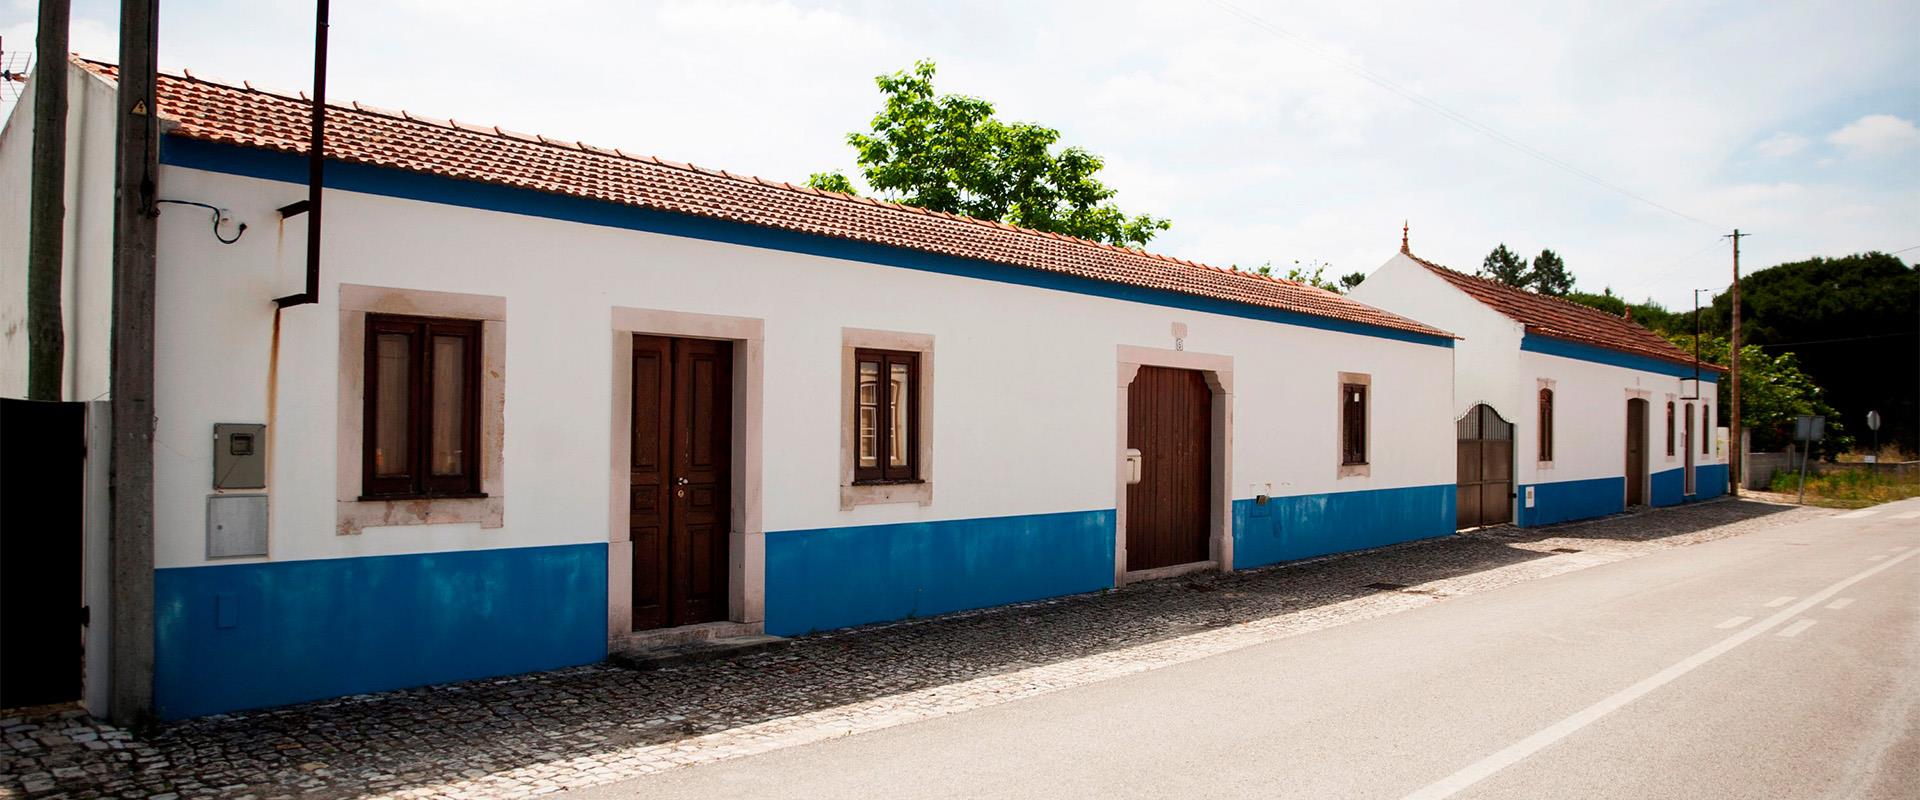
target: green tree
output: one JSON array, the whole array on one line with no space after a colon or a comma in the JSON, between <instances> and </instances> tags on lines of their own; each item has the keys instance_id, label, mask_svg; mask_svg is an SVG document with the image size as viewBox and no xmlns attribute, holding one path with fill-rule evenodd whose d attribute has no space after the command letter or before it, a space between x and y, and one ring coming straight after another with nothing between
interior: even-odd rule
<instances>
[{"instance_id":1,"label":"green tree","mask_svg":"<svg viewBox=\"0 0 1920 800\"><path fill-rule=\"evenodd\" d=\"M1361 284L1367 277L1366 273L1362 272L1354 272L1343 276L1339 279L1340 289L1342 293L1350 292L1355 287Z\"/></svg>"},{"instance_id":2,"label":"green tree","mask_svg":"<svg viewBox=\"0 0 1920 800\"><path fill-rule=\"evenodd\" d=\"M1572 274L1568 271L1562 258L1550 249L1544 249L1533 261L1528 276L1531 287L1539 294L1551 296L1565 296L1574 289L1575 280Z\"/></svg>"},{"instance_id":3,"label":"green tree","mask_svg":"<svg viewBox=\"0 0 1920 800\"><path fill-rule=\"evenodd\" d=\"M1171 225L1167 220L1147 215L1128 215L1111 202L1116 192L1096 179L1104 160L1081 147L1057 147L1060 132L1040 125L997 120L992 103L978 98L934 92L935 63L923 59L910 70L875 78L885 100L883 110L873 118L870 133L853 132L847 136L866 184L886 199L924 208L1125 246L1142 246ZM852 181L837 172L813 174L808 183L815 188L852 193Z\"/></svg>"},{"instance_id":4,"label":"green tree","mask_svg":"<svg viewBox=\"0 0 1920 800\"><path fill-rule=\"evenodd\" d=\"M1753 448L1757 451L1784 449L1791 440L1794 417L1805 414L1828 415L1826 439L1821 449L1829 453L1841 453L1850 447L1853 439L1846 423L1829 403L1822 388L1801 369L1798 358L1791 352L1770 353L1760 345L1741 346L1741 395L1743 427L1751 431ZM1710 334L1701 336L1699 343L1702 362L1728 366L1729 343L1725 337ZM1731 383L1723 375L1719 381L1717 404L1724 420L1730 411ZM1668 334L1669 340L1683 349L1692 351L1695 338L1690 334Z\"/></svg>"},{"instance_id":5,"label":"green tree","mask_svg":"<svg viewBox=\"0 0 1920 800\"><path fill-rule=\"evenodd\" d=\"M1755 271L1742 277L1742 343L1758 346L1772 354L1791 349L1808 376L1826 390L1824 397L1853 431L1864 431L1867 411L1879 411L1882 417L1881 442L1896 442L1909 452L1920 449L1920 354L1920 273L1895 256L1877 251L1836 258L1812 258ZM1728 332L1731 307L1728 293L1716 296L1706 326L1722 336Z\"/></svg>"},{"instance_id":6,"label":"green tree","mask_svg":"<svg viewBox=\"0 0 1920 800\"><path fill-rule=\"evenodd\" d=\"M1629 304L1608 287L1599 294L1584 292L1569 292L1563 299L1600 310L1615 316L1626 316L1636 323L1663 335L1685 335L1690 337L1694 330L1693 315L1691 311L1672 312L1651 299L1641 304Z\"/></svg>"},{"instance_id":7,"label":"green tree","mask_svg":"<svg viewBox=\"0 0 1920 800\"><path fill-rule=\"evenodd\" d=\"M1524 288L1530 284L1530 275L1527 262L1515 254L1501 243L1485 258L1479 274L1511 287Z\"/></svg>"}]
</instances>

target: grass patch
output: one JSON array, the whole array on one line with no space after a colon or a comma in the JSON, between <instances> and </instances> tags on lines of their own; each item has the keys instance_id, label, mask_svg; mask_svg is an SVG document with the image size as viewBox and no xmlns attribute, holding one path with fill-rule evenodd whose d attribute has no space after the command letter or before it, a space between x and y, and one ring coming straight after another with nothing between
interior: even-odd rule
<instances>
[{"instance_id":1,"label":"grass patch","mask_svg":"<svg viewBox=\"0 0 1920 800\"><path fill-rule=\"evenodd\" d=\"M1821 474L1809 473L1806 478L1805 496L1807 504L1833 508L1860 508L1913 497L1920 497L1920 476L1898 477L1894 472L1862 469L1843 469ZM1796 495L1799 490L1799 473L1781 470L1774 475L1770 491Z\"/></svg>"}]
</instances>

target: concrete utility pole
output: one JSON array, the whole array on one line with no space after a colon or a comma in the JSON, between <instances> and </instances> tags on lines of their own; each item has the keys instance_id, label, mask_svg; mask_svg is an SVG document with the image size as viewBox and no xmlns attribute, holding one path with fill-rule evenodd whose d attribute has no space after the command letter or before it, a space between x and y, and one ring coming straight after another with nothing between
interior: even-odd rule
<instances>
[{"instance_id":1,"label":"concrete utility pole","mask_svg":"<svg viewBox=\"0 0 1920 800\"><path fill-rule=\"evenodd\" d=\"M1740 360L1741 318L1739 251L1740 238L1752 234L1743 234L1736 228L1729 237L1732 241L1733 280L1731 294L1730 362L1731 402L1730 436L1732 453L1731 482L1730 492L1735 496L1739 495L1743 482L1745 446L1742 436Z\"/></svg>"},{"instance_id":2,"label":"concrete utility pole","mask_svg":"<svg viewBox=\"0 0 1920 800\"><path fill-rule=\"evenodd\" d=\"M154 631L153 463L156 188L158 146L157 101L157 0L123 0L116 116L115 207L110 389L113 433L111 458L111 721L123 726L142 725L152 720L153 699Z\"/></svg>"},{"instance_id":3,"label":"concrete utility pole","mask_svg":"<svg viewBox=\"0 0 1920 800\"><path fill-rule=\"evenodd\" d=\"M68 102L68 54L70 7L68 0L42 0L39 4L36 63L32 69L34 94L27 285L28 393L30 400L55 401L63 399L64 338L61 291L62 287L66 137Z\"/></svg>"}]
</instances>

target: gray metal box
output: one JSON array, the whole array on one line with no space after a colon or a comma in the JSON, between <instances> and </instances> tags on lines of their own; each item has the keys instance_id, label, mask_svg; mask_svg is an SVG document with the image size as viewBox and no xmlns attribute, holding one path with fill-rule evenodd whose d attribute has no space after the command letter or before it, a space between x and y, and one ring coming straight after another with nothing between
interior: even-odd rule
<instances>
[{"instance_id":1,"label":"gray metal box","mask_svg":"<svg viewBox=\"0 0 1920 800\"><path fill-rule=\"evenodd\" d=\"M225 494L209 496L207 506L207 558L267 556L268 508L268 496L264 494Z\"/></svg>"},{"instance_id":2,"label":"gray metal box","mask_svg":"<svg viewBox=\"0 0 1920 800\"><path fill-rule=\"evenodd\" d=\"M266 487L265 424L215 423L214 428L213 489L260 489Z\"/></svg>"}]
</instances>

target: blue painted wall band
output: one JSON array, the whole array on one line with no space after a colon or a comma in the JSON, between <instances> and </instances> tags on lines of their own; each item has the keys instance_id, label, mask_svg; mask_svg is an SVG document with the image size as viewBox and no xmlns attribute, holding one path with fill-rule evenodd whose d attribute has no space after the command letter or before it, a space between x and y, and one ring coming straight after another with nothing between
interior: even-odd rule
<instances>
[{"instance_id":1,"label":"blue painted wall band","mask_svg":"<svg viewBox=\"0 0 1920 800\"><path fill-rule=\"evenodd\" d=\"M1049 271L644 208L584 198L354 163L328 162L326 175L329 188L426 202L676 236L938 273L1310 328L1450 348L1454 339L1170 291L1132 286ZM162 140L161 162L172 166L299 184L306 183L306 160L296 154L168 136Z\"/></svg>"},{"instance_id":2,"label":"blue painted wall band","mask_svg":"<svg viewBox=\"0 0 1920 800\"><path fill-rule=\"evenodd\" d=\"M766 631L778 635L796 635L875 622L897 620L1098 590L1113 585L1116 511L1102 509L1089 511L772 532L766 534Z\"/></svg>"},{"instance_id":3,"label":"blue painted wall band","mask_svg":"<svg viewBox=\"0 0 1920 800\"><path fill-rule=\"evenodd\" d=\"M155 570L155 707L161 719L174 719L372 692L594 663L605 658L607 625L607 545L587 544L170 568Z\"/></svg>"},{"instance_id":4,"label":"blue painted wall band","mask_svg":"<svg viewBox=\"0 0 1920 800\"><path fill-rule=\"evenodd\" d=\"M1693 365L1676 363L1573 341L1528 333L1523 335L1520 349L1526 351L1684 378L1691 378L1695 375ZM1702 382L1710 386L1717 382L1718 373L1704 365L1699 374Z\"/></svg>"},{"instance_id":5,"label":"blue painted wall band","mask_svg":"<svg viewBox=\"0 0 1920 800\"><path fill-rule=\"evenodd\" d=\"M1269 498L1263 505L1251 499L1233 501L1234 566L1237 570L1451 534L1455 532L1457 490L1454 484L1438 485Z\"/></svg>"}]
</instances>

